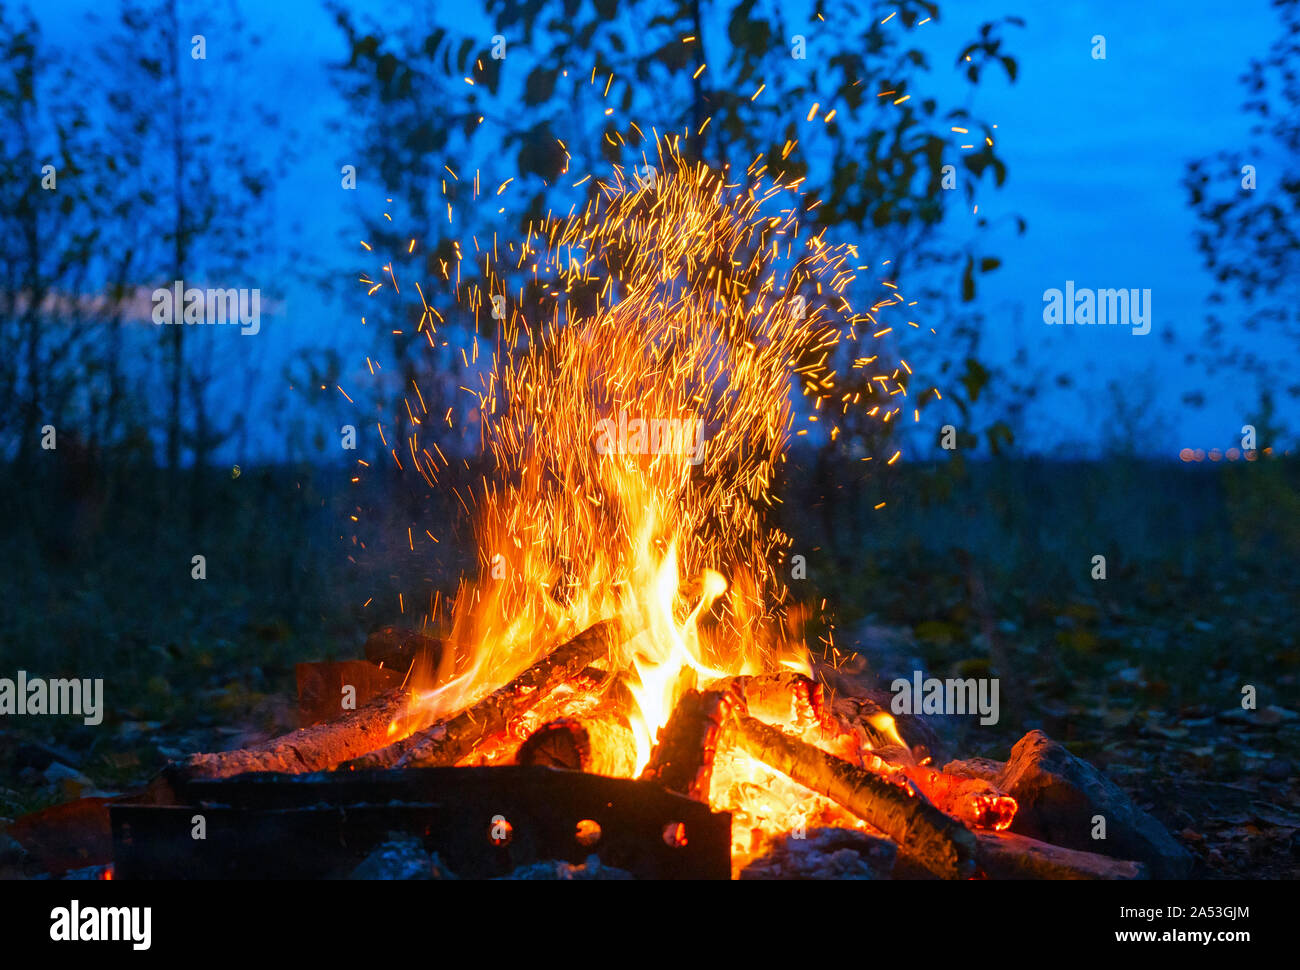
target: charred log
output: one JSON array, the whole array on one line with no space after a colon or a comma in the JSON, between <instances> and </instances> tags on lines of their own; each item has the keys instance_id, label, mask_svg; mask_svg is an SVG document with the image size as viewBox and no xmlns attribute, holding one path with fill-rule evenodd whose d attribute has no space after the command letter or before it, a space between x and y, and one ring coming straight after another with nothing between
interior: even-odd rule
<instances>
[{"instance_id":1,"label":"charred log","mask_svg":"<svg viewBox=\"0 0 1300 970\"><path fill-rule=\"evenodd\" d=\"M622 707L610 700L589 711L548 721L535 730L516 751L515 762L521 765L542 765L616 777L631 777L635 766L635 740L631 726Z\"/></svg>"},{"instance_id":2,"label":"charred log","mask_svg":"<svg viewBox=\"0 0 1300 970\"><path fill-rule=\"evenodd\" d=\"M649 761L641 776L643 780L654 780L667 789L707 803L719 736L727 717L738 703L733 694L711 690L702 692L687 690L681 697L665 725L660 730Z\"/></svg>"},{"instance_id":3,"label":"charred log","mask_svg":"<svg viewBox=\"0 0 1300 970\"><path fill-rule=\"evenodd\" d=\"M547 722L530 735L519 748L515 760L518 765L545 766L577 771L588 771L592 761L591 739L586 728L580 720L566 717Z\"/></svg>"}]
</instances>

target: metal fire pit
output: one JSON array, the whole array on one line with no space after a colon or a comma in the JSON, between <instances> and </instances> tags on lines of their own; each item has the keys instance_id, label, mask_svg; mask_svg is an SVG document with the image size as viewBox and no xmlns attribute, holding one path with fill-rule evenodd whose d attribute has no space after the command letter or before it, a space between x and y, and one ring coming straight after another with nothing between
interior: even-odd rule
<instances>
[{"instance_id":1,"label":"metal fire pit","mask_svg":"<svg viewBox=\"0 0 1300 970\"><path fill-rule=\"evenodd\" d=\"M612 778L534 766L502 766L301 774L259 773L218 780L191 780L172 775L169 804L116 804L110 807L115 879L207 879L346 878L374 848L398 835L419 837L426 852L436 852L447 869L461 878L493 878L534 862L556 859L578 864L594 853L605 864L647 879L730 878L730 813L713 813L708 806L667 791L652 782ZM577 839L580 820L593 820L599 827L599 839L588 845ZM664 829L679 822L686 844L670 844ZM207 838L194 839L197 815L203 816ZM500 845L501 817L509 823L510 840Z\"/></svg>"}]
</instances>

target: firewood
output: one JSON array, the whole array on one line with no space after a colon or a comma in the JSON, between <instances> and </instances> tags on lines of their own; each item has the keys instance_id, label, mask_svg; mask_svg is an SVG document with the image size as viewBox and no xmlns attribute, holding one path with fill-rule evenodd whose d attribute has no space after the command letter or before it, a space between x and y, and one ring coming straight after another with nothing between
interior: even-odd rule
<instances>
[{"instance_id":1,"label":"firewood","mask_svg":"<svg viewBox=\"0 0 1300 970\"><path fill-rule=\"evenodd\" d=\"M559 686L607 655L619 627L615 621L607 620L593 625L530 667L512 681L453 717L416 733L396 761L396 767L426 767L452 765L471 752L480 740L506 730L511 720L529 710Z\"/></svg>"},{"instance_id":2,"label":"firewood","mask_svg":"<svg viewBox=\"0 0 1300 970\"><path fill-rule=\"evenodd\" d=\"M1139 862L1119 860L1089 852L1065 848L1008 832L981 831L976 833L978 866L983 873L993 879L1125 880L1146 879L1148 875L1146 866Z\"/></svg>"},{"instance_id":3,"label":"firewood","mask_svg":"<svg viewBox=\"0 0 1300 970\"><path fill-rule=\"evenodd\" d=\"M269 772L304 773L331 769L350 759L355 758L384 744L388 737L388 729L394 718L406 709L412 695L404 689L392 689L380 695L338 720L309 727L239 750L191 755L179 766L182 772L191 778L224 778L248 772Z\"/></svg>"},{"instance_id":4,"label":"firewood","mask_svg":"<svg viewBox=\"0 0 1300 970\"><path fill-rule=\"evenodd\" d=\"M718 741L723 724L738 702L732 693L712 690L701 692L688 689L678 701L667 722L659 731L656 744L640 778L644 780L656 780L665 788L699 801L707 802Z\"/></svg>"},{"instance_id":5,"label":"firewood","mask_svg":"<svg viewBox=\"0 0 1300 970\"><path fill-rule=\"evenodd\" d=\"M578 684L593 690L608 679L608 673L590 664L606 660L609 632L602 634L594 631L612 631L612 620L592 626L526 670L513 681L479 702L484 707L481 715L474 714L477 704L448 718L443 718L389 744L371 751L341 766L346 770L382 770L408 764L404 759L418 748L425 747L439 760L423 763L427 766L452 765L489 738L504 734L511 721L537 705L563 683ZM442 756L432 752L433 741L455 723L459 739ZM582 640L581 655L584 661L580 663L569 648ZM451 758L454 749L463 747L464 753ZM474 724L475 717L480 718L477 733ZM497 714L506 711L504 720Z\"/></svg>"},{"instance_id":6,"label":"firewood","mask_svg":"<svg viewBox=\"0 0 1300 970\"><path fill-rule=\"evenodd\" d=\"M762 720L779 723L793 723L803 726L821 722L826 714L823 686L807 677L792 670L765 674L733 676L707 685L709 690L732 691L743 700L748 713Z\"/></svg>"},{"instance_id":7,"label":"firewood","mask_svg":"<svg viewBox=\"0 0 1300 970\"><path fill-rule=\"evenodd\" d=\"M356 758L346 761L339 766L342 770L353 771L389 769L395 767L405 754L421 740L424 735L418 730L389 744L368 751Z\"/></svg>"},{"instance_id":8,"label":"firewood","mask_svg":"<svg viewBox=\"0 0 1300 970\"><path fill-rule=\"evenodd\" d=\"M587 729L579 719L564 717L547 722L531 734L520 747L516 754L515 763L521 765L539 765L586 772L592 761L591 741Z\"/></svg>"},{"instance_id":9,"label":"firewood","mask_svg":"<svg viewBox=\"0 0 1300 970\"><path fill-rule=\"evenodd\" d=\"M975 836L964 826L938 809L911 783L897 784L790 736L747 715L738 714L729 719L724 740L735 744L751 755L808 788L832 800L898 842L901 855L941 878L967 878L975 871Z\"/></svg>"},{"instance_id":10,"label":"firewood","mask_svg":"<svg viewBox=\"0 0 1300 970\"><path fill-rule=\"evenodd\" d=\"M602 750L593 739L595 735L606 733L602 722L618 715L608 698L614 678L600 668L588 666L566 681L530 709L509 721L506 730L483 738L475 745L471 757L461 759L459 765L491 765L508 761L523 765L538 765L581 771L604 773ZM414 737L398 749L402 754L420 740ZM631 740L631 727L623 717L625 734Z\"/></svg>"},{"instance_id":11,"label":"firewood","mask_svg":"<svg viewBox=\"0 0 1300 970\"><path fill-rule=\"evenodd\" d=\"M607 699L589 711L551 720L541 725L525 740L516 753L515 763L522 765L542 765L616 777L631 777L635 764L635 741L632 729L625 712L627 708Z\"/></svg>"},{"instance_id":12,"label":"firewood","mask_svg":"<svg viewBox=\"0 0 1300 970\"><path fill-rule=\"evenodd\" d=\"M866 767L880 774L899 774L909 779L938 808L973 829L1004 830L1011 825L1017 810L1016 800L986 780L951 774L905 760L894 760L874 752L868 752Z\"/></svg>"}]
</instances>

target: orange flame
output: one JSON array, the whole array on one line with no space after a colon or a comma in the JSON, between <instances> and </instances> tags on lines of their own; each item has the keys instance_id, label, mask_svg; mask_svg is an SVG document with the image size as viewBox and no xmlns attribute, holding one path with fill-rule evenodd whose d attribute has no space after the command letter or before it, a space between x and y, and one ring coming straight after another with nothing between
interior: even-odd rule
<instances>
[{"instance_id":1,"label":"orange flame","mask_svg":"<svg viewBox=\"0 0 1300 970\"><path fill-rule=\"evenodd\" d=\"M494 353L476 392L483 450L495 469L463 503L473 509L479 576L457 591L447 642L461 646L425 688L411 717L392 727L396 735L478 700L587 626L617 617L628 636L607 663L626 688L634 749L625 760L639 773L681 692L728 675L787 669L812 672L807 651L788 637L784 568L791 540L769 522L773 483L792 437L799 396L828 422L858 402L836 394L836 352L843 336L876 319L853 310L843 293L855 276L851 250L800 229L798 185L738 177L683 159L675 142L659 141L655 177L628 176L620 169L595 187L582 210L532 225L524 239L480 254L482 276L456 287L463 308L474 315L476 334L495 333ZM807 791L738 754L714 777L713 790L723 803L759 786L787 794L781 825L830 812ZM407 444L421 472L433 483L444 467L419 446L417 429ZM900 384L886 373L874 378L887 391ZM874 355L844 365L881 368ZM893 292L872 310L902 299Z\"/></svg>"}]
</instances>

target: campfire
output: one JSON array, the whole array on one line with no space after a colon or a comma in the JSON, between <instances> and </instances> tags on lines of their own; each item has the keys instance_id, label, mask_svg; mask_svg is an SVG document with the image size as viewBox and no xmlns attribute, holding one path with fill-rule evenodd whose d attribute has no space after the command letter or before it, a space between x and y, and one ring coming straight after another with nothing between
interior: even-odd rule
<instances>
[{"instance_id":1,"label":"campfire","mask_svg":"<svg viewBox=\"0 0 1300 970\"><path fill-rule=\"evenodd\" d=\"M568 857L618 865L615 800L662 813L636 822L671 855L729 830L725 870L736 876L773 870L773 859L848 846L876 872L958 879L981 875L1133 876L1140 866L1011 834L1018 800L977 764L934 765L920 718L891 714L887 693L849 693L823 645L810 654L789 587L792 539L770 523L778 476L790 441L805 432L834 439L847 416L887 423L913 419L907 362L887 363L885 314L907 304L888 279L874 305L855 309L846 294L872 274L852 247L836 246L799 224L799 185L771 179L760 162L748 172L717 172L683 157L676 140L662 139L656 155L631 175L617 169L580 211L543 221L517 242L475 240L457 264L440 264L440 282L475 323L471 357L492 349L473 399L472 421L493 473L456 497L473 524L479 574L462 582L448 614L419 632L388 627L372 637L366 655L318 692L327 699L368 667L359 708L249 749L194 756L172 770L172 802L267 807L272 776L309 776L294 806L337 796L352 805L382 800L375 792L427 803L454 786L490 786L493 777L548 793L601 791L590 816L569 819ZM412 385L403 409L410 421L404 440L387 439L396 465L438 487L457 458L440 450L420 387ZM484 797L469 836L527 861L521 822ZM115 817L120 842L139 842L150 815L137 806ZM417 290L423 307L419 330L435 347L446 315ZM844 393L835 377L845 367L868 372L873 393ZM879 337L880 353L848 358L846 335ZM400 287L390 262L371 290Z\"/></svg>"}]
</instances>

